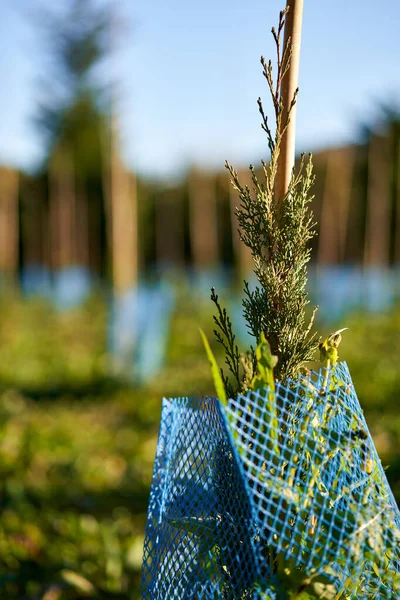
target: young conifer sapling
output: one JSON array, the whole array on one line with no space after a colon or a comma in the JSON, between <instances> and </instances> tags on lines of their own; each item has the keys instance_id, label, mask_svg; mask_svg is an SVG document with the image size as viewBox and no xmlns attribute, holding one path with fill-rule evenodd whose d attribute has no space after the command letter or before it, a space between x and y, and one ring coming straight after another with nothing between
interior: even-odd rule
<instances>
[{"instance_id":1,"label":"young conifer sapling","mask_svg":"<svg viewBox=\"0 0 400 600\"><path fill-rule=\"evenodd\" d=\"M296 103L298 90L294 94L286 111L281 96L281 89L289 70L292 52L290 37L282 45L282 35L288 8L280 12L278 28L271 28L277 55L277 66L274 78L272 62L261 58L263 74L267 82L273 106L275 119L274 132L270 127L261 99L257 100L262 122L261 126L267 137L270 156L269 162L262 161L262 177L258 177L254 168L250 166L252 185L242 185L236 170L226 161L226 165L231 177L231 183L239 195L240 203L236 210L241 241L250 249L258 284L253 290L246 280L244 286L243 311L247 326L256 343L244 353L240 353L229 315L212 288L211 297L217 311L214 317L216 339L224 347L227 372L221 369L221 374L227 395L233 397L252 388L257 370L256 347L263 335L270 345L272 354L279 358L275 370L275 378L279 380L296 377L301 367L313 358L318 342L317 336L312 330L317 306L313 310L310 319L306 319L307 306L309 302L306 290L307 278L307 265L310 259L309 243L315 234L315 224L310 205L313 198L311 190L314 181L312 157L302 155L298 168L293 170L288 188L283 197L279 197L277 191L278 161L283 137L289 125L291 114Z\"/></svg>"}]
</instances>

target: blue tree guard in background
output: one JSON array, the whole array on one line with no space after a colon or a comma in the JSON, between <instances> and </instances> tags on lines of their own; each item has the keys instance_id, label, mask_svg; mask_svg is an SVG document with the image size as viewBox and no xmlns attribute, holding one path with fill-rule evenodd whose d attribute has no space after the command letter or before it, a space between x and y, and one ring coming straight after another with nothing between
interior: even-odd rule
<instances>
[{"instance_id":1,"label":"blue tree guard in background","mask_svg":"<svg viewBox=\"0 0 400 600\"><path fill-rule=\"evenodd\" d=\"M21 286L24 294L28 297L37 296L49 299L52 299L52 285L50 269L39 264L34 264L30 263L24 267L21 272Z\"/></svg>"},{"instance_id":2,"label":"blue tree guard in background","mask_svg":"<svg viewBox=\"0 0 400 600\"><path fill-rule=\"evenodd\" d=\"M366 424L346 364L342 364L278 385L272 404L269 391L250 392L231 401L225 410L215 398L164 400L150 499L144 551L142 589L143 599L250 599L311 598L392 599L400 597L400 515Z\"/></svg>"},{"instance_id":3,"label":"blue tree guard in background","mask_svg":"<svg viewBox=\"0 0 400 600\"><path fill-rule=\"evenodd\" d=\"M126 377L136 382L141 383L147 382L157 375L164 363L169 336L169 332L175 301L175 290L166 281L153 285L140 284L137 288L133 288L113 299L110 315L109 338L109 344L115 373Z\"/></svg>"}]
</instances>

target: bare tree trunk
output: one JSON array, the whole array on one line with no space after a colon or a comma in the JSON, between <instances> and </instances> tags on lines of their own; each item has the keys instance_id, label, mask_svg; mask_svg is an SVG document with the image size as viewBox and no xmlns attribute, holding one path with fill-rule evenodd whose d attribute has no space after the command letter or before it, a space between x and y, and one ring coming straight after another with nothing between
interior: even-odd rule
<instances>
[{"instance_id":1,"label":"bare tree trunk","mask_svg":"<svg viewBox=\"0 0 400 600\"><path fill-rule=\"evenodd\" d=\"M216 178L212 176L194 170L189 176L190 234L193 264L198 271L210 268L216 266L219 256L217 225L216 188Z\"/></svg>"},{"instance_id":2,"label":"bare tree trunk","mask_svg":"<svg viewBox=\"0 0 400 600\"><path fill-rule=\"evenodd\" d=\"M390 250L390 176L388 150L388 143L387 139L373 135L370 140L368 162L367 218L366 225L366 233L364 253L364 264L367 266L386 266L389 264Z\"/></svg>"},{"instance_id":3,"label":"bare tree trunk","mask_svg":"<svg viewBox=\"0 0 400 600\"><path fill-rule=\"evenodd\" d=\"M9 282L15 284L17 279L19 259L19 216L18 212L19 178L18 172L10 169L2 168L0 171L0 270Z\"/></svg>"}]
</instances>

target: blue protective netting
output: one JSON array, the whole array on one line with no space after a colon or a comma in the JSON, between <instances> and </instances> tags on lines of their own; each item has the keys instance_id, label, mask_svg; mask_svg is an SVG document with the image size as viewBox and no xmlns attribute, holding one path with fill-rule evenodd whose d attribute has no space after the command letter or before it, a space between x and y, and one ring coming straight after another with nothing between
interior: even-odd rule
<instances>
[{"instance_id":1,"label":"blue protective netting","mask_svg":"<svg viewBox=\"0 0 400 600\"><path fill-rule=\"evenodd\" d=\"M359 599L400 598L400 515L366 424L346 364L341 363L329 371L325 370L278 385L274 397L266 390L252 392L231 401L225 410L215 398L164 400L150 499L144 551L142 593L144 599L269 599L292 598Z\"/></svg>"}]
</instances>

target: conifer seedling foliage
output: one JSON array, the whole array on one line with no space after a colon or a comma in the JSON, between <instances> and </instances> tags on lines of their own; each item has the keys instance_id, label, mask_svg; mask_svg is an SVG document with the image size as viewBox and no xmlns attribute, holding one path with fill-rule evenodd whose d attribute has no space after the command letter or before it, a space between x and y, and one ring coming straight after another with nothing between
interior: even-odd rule
<instances>
[{"instance_id":1,"label":"conifer seedling foliage","mask_svg":"<svg viewBox=\"0 0 400 600\"><path fill-rule=\"evenodd\" d=\"M303 364L312 360L318 343L317 336L311 332L317 307L313 311L310 320L306 322L306 309L309 302L306 291L307 275L307 265L310 259L309 243L315 234L315 224L310 205L313 198L311 190L314 181L312 157L302 155L298 169L293 171L288 189L284 197L278 198L276 192L278 161L282 138L289 124L291 113L297 101L297 89L286 113L279 93L290 64L292 48L290 38L282 49L282 37L287 9L280 12L278 29L272 28L277 54L277 67L274 79L272 63L261 57L263 73L269 88L275 115L274 133L271 129L260 98L258 104L263 129L267 136L270 158L269 162L262 161L262 180L257 177L254 167L250 166L252 185L242 185L236 170L226 161L234 189L238 191L240 203L236 210L241 241L250 249L258 285L253 291L246 280L244 284L243 312L249 332L254 337L256 347L262 333L269 342L273 354L279 357L274 377L282 381L288 378L294 378ZM257 361L253 346L244 354L240 354L236 343L231 321L213 289L211 299L216 305L217 313L214 317L216 339L224 347L226 360L230 375L222 374L227 393L232 397L251 388Z\"/></svg>"}]
</instances>

